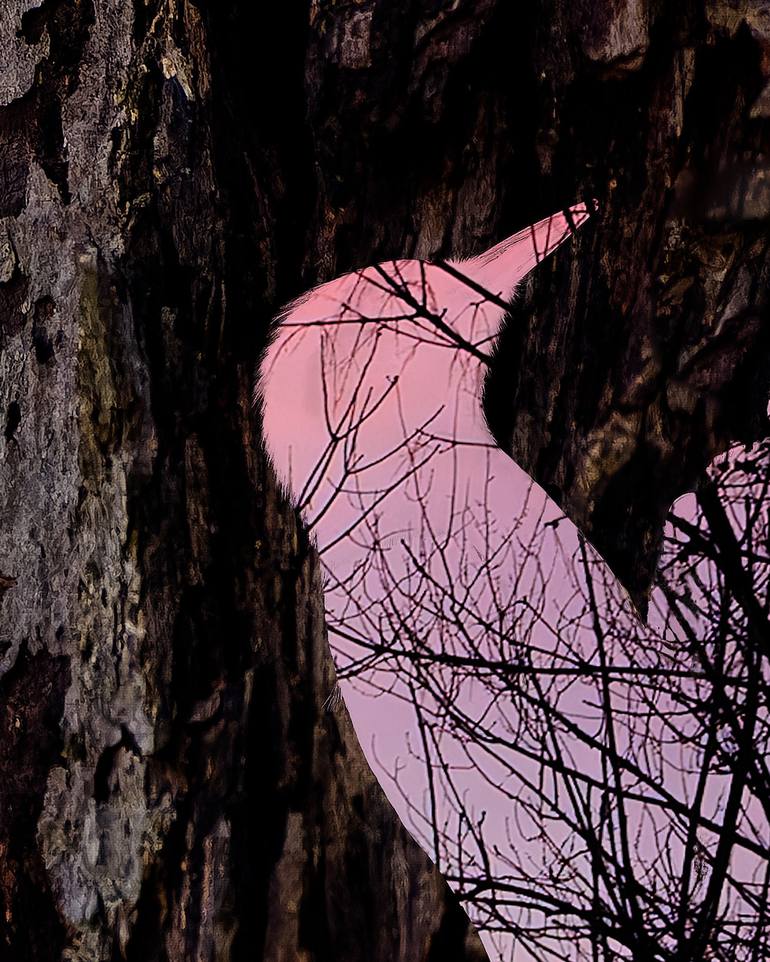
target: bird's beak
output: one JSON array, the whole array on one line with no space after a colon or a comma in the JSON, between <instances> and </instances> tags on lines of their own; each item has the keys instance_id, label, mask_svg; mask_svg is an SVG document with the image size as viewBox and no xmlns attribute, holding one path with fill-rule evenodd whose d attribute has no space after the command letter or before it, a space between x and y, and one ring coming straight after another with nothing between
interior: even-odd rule
<instances>
[{"instance_id":1,"label":"bird's beak","mask_svg":"<svg viewBox=\"0 0 770 962\"><path fill-rule=\"evenodd\" d=\"M474 283L504 298L509 296L519 282L542 261L573 236L597 209L597 202L593 200L576 204L569 208L557 212L507 238L483 253L466 261L454 262L454 266Z\"/></svg>"},{"instance_id":2,"label":"bird's beak","mask_svg":"<svg viewBox=\"0 0 770 962\"><path fill-rule=\"evenodd\" d=\"M524 253L527 264L527 272L559 248L563 243L571 238L586 222L597 209L597 201L582 202L564 210L559 211L519 232L504 242Z\"/></svg>"}]
</instances>

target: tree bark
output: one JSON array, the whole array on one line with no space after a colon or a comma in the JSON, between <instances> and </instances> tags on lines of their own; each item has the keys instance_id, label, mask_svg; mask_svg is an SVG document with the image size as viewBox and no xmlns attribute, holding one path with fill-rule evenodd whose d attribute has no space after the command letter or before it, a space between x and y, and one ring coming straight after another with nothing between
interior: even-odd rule
<instances>
[{"instance_id":1,"label":"tree bark","mask_svg":"<svg viewBox=\"0 0 770 962\"><path fill-rule=\"evenodd\" d=\"M308 9L180 2L120 4L103 0L5 0L2 10L3 85L0 112L0 321L2 328L2 638L0 693L0 957L17 960L372 960L481 960L481 944L435 868L398 821L366 764L344 710L323 707L334 687L317 559L266 467L251 399L256 358L278 304L306 284L330 217L316 197L314 147L305 118L305 54L311 35Z\"/></svg>"},{"instance_id":2,"label":"tree bark","mask_svg":"<svg viewBox=\"0 0 770 962\"><path fill-rule=\"evenodd\" d=\"M543 0L526 8L500 0L264 4L166 0L2 0L0 24L0 387L5 434L0 438L2 647L0 651L0 946L14 960L478 960L483 949L434 868L398 822L366 765L344 711L323 708L334 686L317 559L266 467L251 399L254 368L277 307L317 282L386 257L469 254L583 195L601 200L599 225L534 279L516 310L488 391L489 422L514 455L565 506L643 603L667 507L730 437L749 439L765 428L758 401L766 385L766 181L755 157L767 156L765 24L749 7L718 1L671 5L615 0L599 15L591 3Z\"/></svg>"},{"instance_id":3,"label":"tree bark","mask_svg":"<svg viewBox=\"0 0 770 962\"><path fill-rule=\"evenodd\" d=\"M667 3L642 0L596 4L587 2L542 4L524 29L528 54L521 87L521 99L530 106L520 133L523 153L530 155L540 190L596 197L601 214L577 238L579 251L534 274L500 341L497 367L487 386L487 413L498 441L560 504L614 569L642 613L654 578L667 510L677 497L694 489L709 462L735 442L749 443L767 435L770 341L767 292L770 275L768 148L770 141L770 7L754 0Z\"/></svg>"}]
</instances>

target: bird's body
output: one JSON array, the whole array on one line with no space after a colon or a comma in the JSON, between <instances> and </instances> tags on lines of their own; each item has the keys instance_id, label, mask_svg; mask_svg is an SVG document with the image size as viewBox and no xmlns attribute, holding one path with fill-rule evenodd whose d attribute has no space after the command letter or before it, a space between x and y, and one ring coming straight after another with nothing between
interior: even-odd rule
<instances>
[{"instance_id":1,"label":"bird's body","mask_svg":"<svg viewBox=\"0 0 770 962\"><path fill-rule=\"evenodd\" d=\"M566 240L589 216L583 205L538 223L470 261L435 264L397 260L341 277L317 288L287 307L261 366L258 384L266 446L279 477L301 510L321 552L327 583L325 599L328 625L350 657L408 647L447 652L474 650L496 659L512 657L510 626L521 612L521 604L537 605L544 588L544 559L533 556L530 544L545 521L562 514L540 489L532 499L530 478L493 443L480 407L486 357L516 285L544 257ZM360 702L347 698L359 733L367 724ZM396 722L380 740L398 739L401 725Z\"/></svg>"},{"instance_id":2,"label":"bird's body","mask_svg":"<svg viewBox=\"0 0 770 962\"><path fill-rule=\"evenodd\" d=\"M585 207L547 219L465 263L386 262L323 284L286 308L262 363L256 392L262 403L265 442L279 479L302 513L320 552L326 576L326 611L342 675L360 672L393 695L378 706L346 687L345 698L364 749L376 769L390 761L397 776L382 785L400 816L420 833L453 883L473 902L491 931L509 931L518 951L521 931L547 947L542 957L587 958L616 936L634 957L648 954L635 935L671 866L679 866L688 900L691 859L706 832L721 832L726 753L715 750L720 734L704 739L695 707L729 701L722 681L706 640L697 648L698 604L686 595L689 622L661 607L659 636L625 615L611 576L592 565L577 529L491 438L482 415L481 398L487 355L515 287L529 271L589 217ZM754 840L757 808L729 824L731 846L736 824ZM704 612L709 609L709 580L693 572ZM746 879L768 878L744 853L741 871ZM738 799L746 788L745 773L732 769ZM669 913L662 914L660 932L672 939ZM689 565L690 554L676 551L670 563ZM746 903L737 900L729 912L742 919ZM396 757L418 759L404 769L393 764ZM624 923L603 928L605 917Z\"/></svg>"}]
</instances>

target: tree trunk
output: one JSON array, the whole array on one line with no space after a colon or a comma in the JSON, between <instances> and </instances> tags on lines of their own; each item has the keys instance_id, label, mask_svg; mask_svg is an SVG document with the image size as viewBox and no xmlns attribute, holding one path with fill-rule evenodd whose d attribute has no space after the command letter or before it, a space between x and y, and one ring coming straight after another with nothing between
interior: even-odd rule
<instances>
[{"instance_id":1,"label":"tree trunk","mask_svg":"<svg viewBox=\"0 0 770 962\"><path fill-rule=\"evenodd\" d=\"M324 708L334 686L317 559L267 469L251 404L253 371L277 307L322 279L391 256L466 255L582 195L600 198L599 226L534 280L507 336L488 393L490 422L516 458L557 496L641 600L652 573L664 511L729 437L756 435L767 354L762 286L767 281L767 179L751 165L767 144L765 25L728 1L671 5L615 0L600 17L588 1L541 0L523 12L506 0L264 4L181 0L2 0L0 24L0 399L3 404L0 707L0 946L13 960L476 960L484 957L477 938L426 857L396 820L365 763L344 712Z\"/></svg>"},{"instance_id":2,"label":"tree trunk","mask_svg":"<svg viewBox=\"0 0 770 962\"><path fill-rule=\"evenodd\" d=\"M748 443L767 435L770 341L768 314L770 183L770 6L751 0L668 3L652 0L544 2L523 29L528 54L519 95L528 108L518 132L522 153L531 157L540 191L599 198L600 216L578 236L579 253L561 256L556 266L535 273L500 342L497 368L487 386L487 415L498 441L541 484L590 539L624 583L641 612L645 612L669 505L696 485L708 463L734 441Z\"/></svg>"},{"instance_id":3,"label":"tree trunk","mask_svg":"<svg viewBox=\"0 0 770 962\"><path fill-rule=\"evenodd\" d=\"M324 633L322 588L317 560L266 468L250 397L257 353L278 303L301 290L331 219L316 195L313 141L305 120L304 59L309 37L307 9L252 5L48 0L41 6L5 0L2 11L3 106L0 110L0 319L2 326L3 623L0 692L0 957L17 960L372 960L484 959L478 938L427 857L400 825L366 764L344 711L324 709L335 678Z\"/></svg>"}]
</instances>

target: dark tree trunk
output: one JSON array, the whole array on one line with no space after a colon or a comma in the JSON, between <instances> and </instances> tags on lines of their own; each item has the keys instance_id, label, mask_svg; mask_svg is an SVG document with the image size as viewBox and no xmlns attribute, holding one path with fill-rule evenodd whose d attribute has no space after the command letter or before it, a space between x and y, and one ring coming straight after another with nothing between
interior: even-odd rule
<instances>
[{"instance_id":1,"label":"dark tree trunk","mask_svg":"<svg viewBox=\"0 0 770 962\"><path fill-rule=\"evenodd\" d=\"M597 196L604 210L597 227L533 282L490 388L490 420L517 457L561 499L640 598L650 578L664 509L730 436L753 437L764 425L757 408L766 366L762 290L767 270L765 181L751 166L766 139L763 28L725 0L664 8L614 0L606 23L574 0L520 6L504 0L355 4L76 0L0 0L0 357L2 528L0 532L0 952L13 960L442 960L482 959L481 946L430 863L397 821L366 765L344 712L323 710L333 686L317 560L266 469L250 399L255 363L277 306L317 281L388 256L467 253L581 196Z\"/></svg>"},{"instance_id":2,"label":"dark tree trunk","mask_svg":"<svg viewBox=\"0 0 770 962\"><path fill-rule=\"evenodd\" d=\"M324 631L318 562L265 468L250 399L256 358L276 306L308 281L330 217L317 197L313 139L305 120L304 68L309 12L300 5L138 3L5 1L2 6L3 101L0 111L0 293L4 427L2 463L3 676L0 685L0 957L17 960L395 960L482 959L480 943L427 857L400 825L365 763L345 712L323 710L335 682Z\"/></svg>"},{"instance_id":3,"label":"dark tree trunk","mask_svg":"<svg viewBox=\"0 0 770 962\"><path fill-rule=\"evenodd\" d=\"M766 435L770 356L770 326L768 315L770 184L770 6L753 0L670 3L645 0L542 4L523 29L527 51L520 99L529 106L519 133L522 155L529 155L537 171L535 196L597 197L602 213L578 238L579 252L560 256L556 266L535 273L501 340L498 366L487 386L487 412L496 437L579 525L623 581L640 610L645 611L669 505L696 485L708 463L734 441L749 443Z\"/></svg>"}]
</instances>

